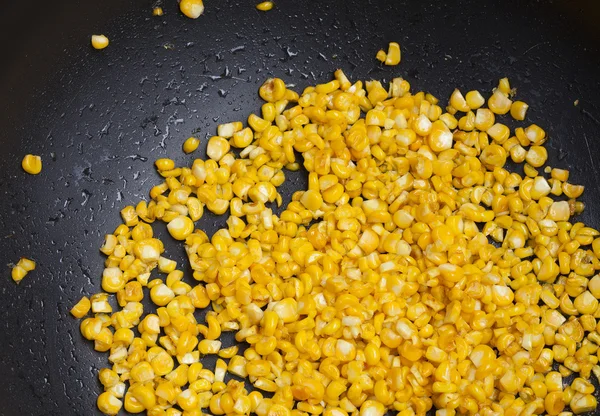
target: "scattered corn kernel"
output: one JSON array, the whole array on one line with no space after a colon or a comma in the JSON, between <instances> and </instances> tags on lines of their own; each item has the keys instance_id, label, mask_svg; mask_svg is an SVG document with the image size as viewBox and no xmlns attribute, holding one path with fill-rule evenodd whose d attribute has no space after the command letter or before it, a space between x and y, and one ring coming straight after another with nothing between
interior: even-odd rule
<instances>
[{"instance_id":1,"label":"scattered corn kernel","mask_svg":"<svg viewBox=\"0 0 600 416\"><path fill-rule=\"evenodd\" d=\"M98 50L100 50L106 48L109 44L109 39L104 35L92 35L91 40L92 47Z\"/></svg>"},{"instance_id":2,"label":"scattered corn kernel","mask_svg":"<svg viewBox=\"0 0 600 416\"><path fill-rule=\"evenodd\" d=\"M385 51L383 50L379 50L376 55L376 59L382 63L386 63L385 62L387 58L387 55Z\"/></svg>"},{"instance_id":3,"label":"scattered corn kernel","mask_svg":"<svg viewBox=\"0 0 600 416\"><path fill-rule=\"evenodd\" d=\"M78 303L74 305L70 312L75 317L80 319L84 317L89 311L91 307L91 303L89 298L85 296L83 297L82 297Z\"/></svg>"},{"instance_id":4,"label":"scattered corn kernel","mask_svg":"<svg viewBox=\"0 0 600 416\"><path fill-rule=\"evenodd\" d=\"M199 146L200 142L196 137L190 137L184 142L183 147L183 151L186 153L191 153L195 151Z\"/></svg>"},{"instance_id":5,"label":"scattered corn kernel","mask_svg":"<svg viewBox=\"0 0 600 416\"><path fill-rule=\"evenodd\" d=\"M192 19L196 19L203 14L204 10L204 5L202 0L180 0L179 5L180 11L187 17Z\"/></svg>"},{"instance_id":6,"label":"scattered corn kernel","mask_svg":"<svg viewBox=\"0 0 600 416\"><path fill-rule=\"evenodd\" d=\"M388 50L385 59L384 64L388 66L394 66L399 64L401 60L401 52L399 44L395 42L390 42L388 46Z\"/></svg>"},{"instance_id":7,"label":"scattered corn kernel","mask_svg":"<svg viewBox=\"0 0 600 416\"><path fill-rule=\"evenodd\" d=\"M32 175L36 175L40 173L42 169L42 161L40 156L28 154L24 156L21 164L24 171Z\"/></svg>"},{"instance_id":8,"label":"scattered corn kernel","mask_svg":"<svg viewBox=\"0 0 600 416\"><path fill-rule=\"evenodd\" d=\"M11 276L14 282L18 284L29 272L35 270L37 264L32 260L22 257L17 264L13 266L11 272Z\"/></svg>"},{"instance_id":9,"label":"scattered corn kernel","mask_svg":"<svg viewBox=\"0 0 600 416\"><path fill-rule=\"evenodd\" d=\"M256 5L256 9L262 11L268 11L270 10L274 7L274 3L271 1L265 1Z\"/></svg>"}]
</instances>

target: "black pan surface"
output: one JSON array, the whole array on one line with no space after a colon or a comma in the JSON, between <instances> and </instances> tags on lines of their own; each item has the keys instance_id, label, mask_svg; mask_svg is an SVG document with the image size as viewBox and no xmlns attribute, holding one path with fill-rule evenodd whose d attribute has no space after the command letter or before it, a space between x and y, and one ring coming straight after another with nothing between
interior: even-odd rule
<instances>
[{"instance_id":1,"label":"black pan surface","mask_svg":"<svg viewBox=\"0 0 600 416\"><path fill-rule=\"evenodd\" d=\"M251 111L259 111L258 87L267 77L278 76L301 91L305 86L328 79L340 67L353 79L390 79L399 75L409 80L415 90L425 89L445 101L454 88L490 90L506 75L518 90L518 97L531 105L527 120L542 125L549 134L550 165L570 168L573 181L587 185L584 198L587 208L581 219L593 226L600 227L600 109L598 6L592 1L418 1L336 0L327 2L278 0L275 10L265 14L254 10L255 1L206 1L206 13L195 22L180 15L175 0L164 1L164 17L151 16L151 2L82 1L30 2L3 2L0 13L3 44L0 73L0 263L5 268L0 277L0 415L97 415L95 400L100 391L96 372L107 364L106 355L98 353L79 334L78 323L67 311L81 296L98 292L104 257L97 251L105 234L120 224L119 209L147 196L149 190L159 179L152 162L159 157L171 157L179 164L190 164L195 156L181 153L182 140L195 133L202 139L213 134L220 122L244 120ZM400 42L404 59L398 67L381 67L373 56L390 41ZM11 281L9 265L23 256L34 258L39 266L18 286ZM25 153L41 154L45 165L41 176L23 174L19 162ZM286 198L305 185L305 174L290 174L282 192ZM92 33L105 33L112 43L103 51L92 50L88 42ZM223 218L206 215L197 225L210 233L225 222ZM185 265L182 247L168 243L167 254Z\"/></svg>"}]
</instances>

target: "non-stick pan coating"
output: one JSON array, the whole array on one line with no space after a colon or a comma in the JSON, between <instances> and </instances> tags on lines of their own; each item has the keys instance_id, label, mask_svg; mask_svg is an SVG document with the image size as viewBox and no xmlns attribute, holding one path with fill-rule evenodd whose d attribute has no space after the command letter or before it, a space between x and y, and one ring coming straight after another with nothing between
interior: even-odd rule
<instances>
[{"instance_id":1,"label":"non-stick pan coating","mask_svg":"<svg viewBox=\"0 0 600 416\"><path fill-rule=\"evenodd\" d=\"M180 15L175 0L165 0L163 17L152 17L150 1L49 1L7 2L0 8L2 39L0 74L0 263L4 267L0 277L0 416L97 415L95 400L100 391L96 372L107 364L106 354L97 353L79 334L78 323L67 311L80 297L98 291L104 257L97 251L105 234L120 224L119 209L147 196L149 190L159 179L151 163L158 157L171 157L179 164L190 164L195 156L181 153L182 140L196 133L204 142L222 121L245 120L248 114L261 108L257 90L263 79L278 75L300 92L305 86L330 79L332 72L340 67L353 79L390 79L399 75L409 80L415 90L425 89L444 101L455 87L489 92L505 75L518 90L517 96L531 105L527 120L542 125L549 134L550 166L571 168L571 180L586 185L584 222L600 227L600 98L597 10L592 1L460 1L277 1L275 10L263 14L254 9L256 1L205 1L206 13L195 22ZM403 61L398 67L381 67L373 56L391 40L402 45ZM34 258L39 266L18 286L12 282L8 265L23 256ZM40 176L24 175L19 164L25 153L42 154L45 169ZM290 174L282 190L286 198L306 184L304 174ZM92 33L105 33L112 42L106 50L96 52L88 44ZM197 225L211 234L225 220L207 214ZM182 247L167 243L167 255L185 264Z\"/></svg>"}]
</instances>

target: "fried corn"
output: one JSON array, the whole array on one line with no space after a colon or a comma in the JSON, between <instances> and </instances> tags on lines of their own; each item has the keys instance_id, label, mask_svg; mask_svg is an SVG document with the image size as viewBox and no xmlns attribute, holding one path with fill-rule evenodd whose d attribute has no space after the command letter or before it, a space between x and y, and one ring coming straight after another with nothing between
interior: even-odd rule
<instances>
[{"instance_id":1,"label":"fried corn","mask_svg":"<svg viewBox=\"0 0 600 416\"><path fill-rule=\"evenodd\" d=\"M17 262L17 264L12 267L11 273L11 277L14 282L18 284L29 272L35 270L37 264L33 260L23 257Z\"/></svg>"},{"instance_id":2,"label":"fried corn","mask_svg":"<svg viewBox=\"0 0 600 416\"><path fill-rule=\"evenodd\" d=\"M72 315L83 319L80 332L100 351L107 351L113 367L98 375L105 390L98 400L98 408L113 415L123 405L127 411L154 414L195 414L206 407L212 414L303 415L382 415L391 410L401 415L424 414L435 407L440 416L460 414L562 414L568 407L575 415L597 408L590 373L600 374L598 363L600 279L594 274L600 267L600 232L570 220L583 209L578 200L584 187L569 183L569 171L547 168L546 132L536 125L514 130L496 120L496 115L509 113L519 121L525 117L527 104L513 100L509 81L503 78L487 102L479 91L453 92L445 112L434 95L411 91L408 81L394 78L388 90L375 81L353 83L339 70L334 80L294 93L279 78L269 79L258 90L265 103L260 116L251 114L246 128L239 122L221 124L207 146L208 161L197 159L190 168L178 168L171 159L159 159L155 164L164 181L151 190L152 201L122 210L123 225L106 237L101 251L107 256L100 293L73 306ZM163 220L173 238L184 242L195 283L186 282L177 264L162 256L164 248L148 223ZM308 189L297 191L278 216L269 207L269 202L283 203L277 188L285 182L284 168L298 168L294 152L299 152L308 171ZM205 208L216 214L231 211L225 227L210 237L193 227ZM233 330L237 341L249 344L241 356L237 346L223 348L220 337ZM256 390L250 393L238 380L226 381L226 372L248 379ZM524 165L525 176L510 172L505 166L508 158ZM144 315L144 285L158 311ZM213 371L202 366L201 355L219 355ZM396 62L395 49L380 53L381 62ZM212 304L212 309L199 324L195 312ZM113 312L107 293L115 293L120 310ZM562 380L574 371L581 375L565 388ZM166 279L149 278L154 269L167 274ZM232 146L241 149L238 157L230 152ZM556 361L560 371L550 371ZM569 200L554 200L564 194Z\"/></svg>"},{"instance_id":3,"label":"fried corn","mask_svg":"<svg viewBox=\"0 0 600 416\"><path fill-rule=\"evenodd\" d=\"M197 138L193 137L189 137L183 144L183 151L186 153L191 153L195 151L198 147L200 142Z\"/></svg>"},{"instance_id":4,"label":"fried corn","mask_svg":"<svg viewBox=\"0 0 600 416\"><path fill-rule=\"evenodd\" d=\"M106 48L109 44L109 39L104 35L92 35L91 39L91 43L94 49L100 50Z\"/></svg>"},{"instance_id":5,"label":"fried corn","mask_svg":"<svg viewBox=\"0 0 600 416\"><path fill-rule=\"evenodd\" d=\"M180 11L187 17L192 19L196 19L203 14L204 10L204 5L202 0L180 0L179 5Z\"/></svg>"},{"instance_id":6,"label":"fried corn","mask_svg":"<svg viewBox=\"0 0 600 416\"><path fill-rule=\"evenodd\" d=\"M260 11L268 11L270 10L274 7L274 3L271 1L265 1L256 5L256 9Z\"/></svg>"}]
</instances>

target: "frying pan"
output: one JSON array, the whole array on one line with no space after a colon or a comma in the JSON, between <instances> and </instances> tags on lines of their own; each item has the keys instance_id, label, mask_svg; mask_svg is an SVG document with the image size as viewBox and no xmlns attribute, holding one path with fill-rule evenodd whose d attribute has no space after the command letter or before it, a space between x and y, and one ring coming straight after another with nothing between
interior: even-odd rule
<instances>
[{"instance_id":1,"label":"frying pan","mask_svg":"<svg viewBox=\"0 0 600 416\"><path fill-rule=\"evenodd\" d=\"M1 7L2 55L0 69L0 264L6 266L24 256L34 258L39 266L17 286L11 280L8 266L0 275L0 415L98 415L95 402L100 390L96 372L107 364L106 355L98 353L79 334L78 323L67 311L81 296L98 292L104 257L97 251L105 235L120 223L119 209L147 197L149 189L159 180L151 162L160 157L171 157L181 166L204 154L183 155L181 142L193 133L205 141L222 121L244 120L250 112L259 110L258 86L269 76L279 76L300 92L305 86L330 79L332 72L341 67L351 79L390 79L399 75L409 80L415 90L425 89L444 101L455 87L489 92L502 76L508 76L520 97L531 105L527 120L542 125L549 134L550 166L570 168L572 181L586 185L584 222L600 227L600 159L600 98L598 39L598 8L593 1L415 1L337 0L325 2L278 0L274 10L265 14L254 10L254 1L206 1L206 13L195 22L179 14L175 0L164 0L164 17L152 17L150 2L64 0L57 2L31 0L27 2L4 2ZM373 56L391 40L402 44L403 62L397 67L381 67ZM27 176L19 166L25 153L41 154L45 168L39 176ZM282 190L285 199L306 184L305 173L289 174ZM210 234L224 224L225 218L206 215L196 224ZM112 44L100 52L89 47L90 34L106 33ZM187 267L182 247L168 242L167 255ZM170 238L158 226L157 232L166 242Z\"/></svg>"}]
</instances>

